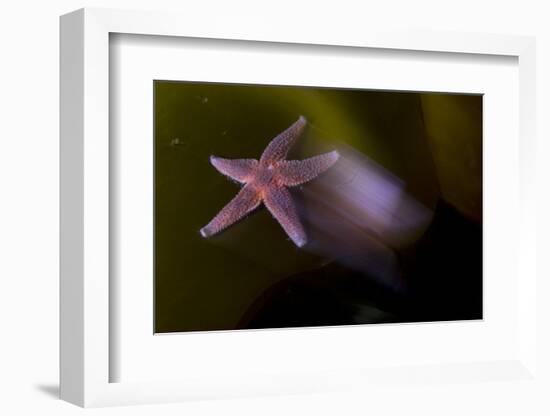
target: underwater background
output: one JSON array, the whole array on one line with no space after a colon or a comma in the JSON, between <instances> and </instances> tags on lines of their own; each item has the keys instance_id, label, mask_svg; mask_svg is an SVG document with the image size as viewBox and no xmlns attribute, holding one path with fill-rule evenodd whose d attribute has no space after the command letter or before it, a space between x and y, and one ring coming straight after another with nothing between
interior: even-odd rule
<instances>
[{"instance_id":1,"label":"underwater background","mask_svg":"<svg viewBox=\"0 0 550 416\"><path fill-rule=\"evenodd\" d=\"M212 330L478 319L482 319L482 95L472 95L202 83L154 81L154 181L155 187L154 320L156 333ZM310 242L303 248L296 247L264 206L216 236L205 239L198 233L241 188L210 165L209 156L258 159L269 141L293 123L302 114L309 124L288 155L290 159L302 159L337 148L346 159L335 169L292 191Z\"/></svg>"}]
</instances>

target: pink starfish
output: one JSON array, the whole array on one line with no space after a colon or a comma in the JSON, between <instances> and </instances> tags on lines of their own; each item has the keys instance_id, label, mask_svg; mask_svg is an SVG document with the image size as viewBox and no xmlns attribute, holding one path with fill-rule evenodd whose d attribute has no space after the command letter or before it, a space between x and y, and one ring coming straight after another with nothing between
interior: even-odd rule
<instances>
[{"instance_id":1,"label":"pink starfish","mask_svg":"<svg viewBox=\"0 0 550 416\"><path fill-rule=\"evenodd\" d=\"M301 116L297 121L270 142L258 161L254 159L227 159L211 156L210 160L213 166L221 173L239 182L245 184L240 191L200 232L203 237L209 237L223 230L238 221L256 208L263 202L268 209L296 245L300 247L307 243L307 238L303 227L300 221L290 193L287 188L305 183L313 179L331 167L339 158L338 151L333 151L303 160L286 160L287 153L306 125L306 119Z\"/></svg>"}]
</instances>

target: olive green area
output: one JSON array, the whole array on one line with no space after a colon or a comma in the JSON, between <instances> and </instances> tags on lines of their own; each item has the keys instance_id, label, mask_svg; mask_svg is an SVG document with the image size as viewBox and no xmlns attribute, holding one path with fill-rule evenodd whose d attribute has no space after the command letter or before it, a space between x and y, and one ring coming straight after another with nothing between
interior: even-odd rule
<instances>
[{"instance_id":1,"label":"olive green area","mask_svg":"<svg viewBox=\"0 0 550 416\"><path fill-rule=\"evenodd\" d=\"M300 272L315 270L331 261L295 247L278 224L263 207L217 236L205 240L198 232L239 190L239 186L217 172L209 163L210 155L232 158L259 158L268 142L302 115L308 119L308 128L291 153L290 158L304 158L339 145L349 146L374 160L405 181L408 192L429 208L433 208L440 197L471 218L481 221L481 96L444 94L432 94L293 87L154 81L155 246L154 309L155 332L173 332L235 329L251 305L268 289L281 280Z\"/></svg>"},{"instance_id":2,"label":"olive green area","mask_svg":"<svg viewBox=\"0 0 550 416\"><path fill-rule=\"evenodd\" d=\"M482 209L482 151L481 147L482 105L480 97L463 95L456 95L452 96L435 94L422 94L421 100L425 124L441 190L443 197L468 217L480 221Z\"/></svg>"}]
</instances>

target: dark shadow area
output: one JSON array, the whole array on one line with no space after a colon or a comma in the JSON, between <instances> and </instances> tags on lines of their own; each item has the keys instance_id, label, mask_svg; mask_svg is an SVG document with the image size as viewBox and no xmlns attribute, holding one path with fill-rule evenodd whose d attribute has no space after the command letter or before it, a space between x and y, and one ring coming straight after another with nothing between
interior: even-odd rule
<instances>
[{"instance_id":1,"label":"dark shadow area","mask_svg":"<svg viewBox=\"0 0 550 416\"><path fill-rule=\"evenodd\" d=\"M39 385L35 385L36 390L37 390L50 397L55 399L59 399L59 385L57 384L37 384Z\"/></svg>"},{"instance_id":2,"label":"dark shadow area","mask_svg":"<svg viewBox=\"0 0 550 416\"><path fill-rule=\"evenodd\" d=\"M334 262L315 270L295 275L277 283L262 294L245 314L239 325L241 329L387 323L482 319L482 229L480 225L466 219L447 203L441 200L436 209L433 222L424 235L414 246L397 253L403 277L402 285L390 285Z\"/></svg>"}]
</instances>

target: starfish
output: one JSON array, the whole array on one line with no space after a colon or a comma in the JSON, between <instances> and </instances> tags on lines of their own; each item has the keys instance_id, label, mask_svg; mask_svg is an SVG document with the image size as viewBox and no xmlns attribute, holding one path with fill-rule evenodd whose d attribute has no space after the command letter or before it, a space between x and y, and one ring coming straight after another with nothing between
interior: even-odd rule
<instances>
[{"instance_id":1,"label":"starfish","mask_svg":"<svg viewBox=\"0 0 550 416\"><path fill-rule=\"evenodd\" d=\"M313 179L331 167L339 159L339 152L333 151L303 160L289 160L285 159L291 147L302 132L307 123L305 117L301 116L298 120L272 140L267 146L259 160L251 159L228 159L212 156L209 161L219 172L244 185L237 195L205 226L200 231L201 235L206 238L218 233L238 221L257 208L262 202L279 223L290 238L299 248L307 243L306 234L298 216L291 194L287 188L303 184Z\"/></svg>"}]
</instances>

